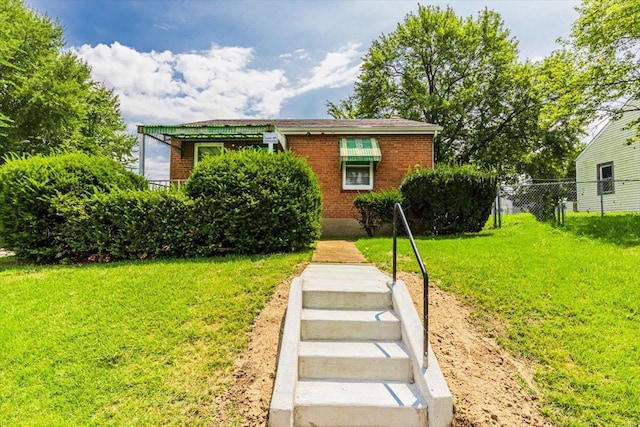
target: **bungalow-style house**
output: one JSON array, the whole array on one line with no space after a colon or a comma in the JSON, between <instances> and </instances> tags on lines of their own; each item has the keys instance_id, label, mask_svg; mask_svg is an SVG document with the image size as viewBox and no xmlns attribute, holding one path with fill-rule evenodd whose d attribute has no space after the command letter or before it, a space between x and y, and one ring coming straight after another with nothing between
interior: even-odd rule
<instances>
[{"instance_id":1,"label":"bungalow-style house","mask_svg":"<svg viewBox=\"0 0 640 427\"><path fill-rule=\"evenodd\" d=\"M635 120L640 119L640 100L630 100L623 108L625 112L619 120L611 121L597 134L576 159L577 203L577 210L583 212L616 211L640 211L640 141L636 136L636 127L629 128L629 124Z\"/></svg>"},{"instance_id":2,"label":"bungalow-style house","mask_svg":"<svg viewBox=\"0 0 640 427\"><path fill-rule=\"evenodd\" d=\"M220 154L225 149L253 148L274 151L290 151L306 159L312 169L318 175L323 198L322 223L323 235L328 236L362 234L353 205L353 199L358 193L390 189L399 186L406 173L415 167L432 168L434 164L433 138L442 127L424 122L393 118L389 119L286 119L264 120L250 119L228 120L213 120L180 125L138 125L138 132L142 137L142 148L145 138L149 137L170 145L170 180L184 180L188 178L193 168L203 156Z\"/></svg>"}]
</instances>

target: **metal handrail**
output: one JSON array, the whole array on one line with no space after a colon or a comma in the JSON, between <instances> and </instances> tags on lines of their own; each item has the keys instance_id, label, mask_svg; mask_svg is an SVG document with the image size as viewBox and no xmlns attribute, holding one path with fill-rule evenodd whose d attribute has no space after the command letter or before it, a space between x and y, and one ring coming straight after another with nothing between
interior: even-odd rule
<instances>
[{"instance_id":1,"label":"metal handrail","mask_svg":"<svg viewBox=\"0 0 640 427\"><path fill-rule=\"evenodd\" d=\"M407 235L410 241L415 256L423 276L423 355L424 367L428 368L428 289L429 281L427 272L423 262L404 213L400 203L394 203L393 220L393 286L396 282L397 264L397 223L398 213L399 213Z\"/></svg>"}]
</instances>

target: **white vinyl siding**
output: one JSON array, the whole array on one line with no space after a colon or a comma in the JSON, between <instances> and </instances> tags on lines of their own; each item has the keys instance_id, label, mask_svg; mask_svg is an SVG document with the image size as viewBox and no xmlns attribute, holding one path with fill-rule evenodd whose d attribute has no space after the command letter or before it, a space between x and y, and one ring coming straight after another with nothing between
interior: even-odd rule
<instances>
[{"instance_id":1,"label":"white vinyl siding","mask_svg":"<svg viewBox=\"0 0 640 427\"><path fill-rule=\"evenodd\" d=\"M582 212L600 212L601 197L605 211L640 211L640 182L622 182L622 180L640 180L640 142L635 136L636 128L624 129L631 121L640 118L640 111L629 111L619 120L609 122L586 147L576 160L576 170L578 210ZM602 166L606 166L604 170L607 174L606 164L611 164L614 182L610 192L606 190L602 196L598 192L598 181L602 172ZM633 142L629 145L628 138L632 138ZM634 102L640 105L640 100Z\"/></svg>"}]
</instances>

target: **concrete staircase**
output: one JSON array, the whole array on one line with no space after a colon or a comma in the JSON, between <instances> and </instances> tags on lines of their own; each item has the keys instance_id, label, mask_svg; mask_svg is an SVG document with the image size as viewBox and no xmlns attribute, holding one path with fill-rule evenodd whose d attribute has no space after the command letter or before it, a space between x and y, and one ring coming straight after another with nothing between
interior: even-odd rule
<instances>
[{"instance_id":1,"label":"concrete staircase","mask_svg":"<svg viewBox=\"0 0 640 427\"><path fill-rule=\"evenodd\" d=\"M437 365L424 368L420 349L414 348L421 339L422 331L410 298L402 281L390 290L391 279L374 267L358 265L320 265L312 264L292 284L269 420L270 427L320 426L388 426L392 427L437 426L450 424L452 416L451 396ZM435 374L434 384L427 385L427 377Z\"/></svg>"}]
</instances>

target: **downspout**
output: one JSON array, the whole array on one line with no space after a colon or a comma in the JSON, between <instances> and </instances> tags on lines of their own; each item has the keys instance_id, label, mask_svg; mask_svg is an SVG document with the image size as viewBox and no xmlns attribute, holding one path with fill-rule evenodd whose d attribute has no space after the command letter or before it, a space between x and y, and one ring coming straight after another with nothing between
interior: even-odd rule
<instances>
[{"instance_id":1,"label":"downspout","mask_svg":"<svg viewBox=\"0 0 640 427\"><path fill-rule=\"evenodd\" d=\"M435 140L438 134L438 130L434 131L433 141L432 148L432 169L435 169L435 152L436 144Z\"/></svg>"}]
</instances>

